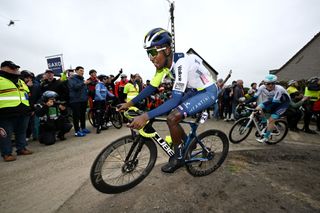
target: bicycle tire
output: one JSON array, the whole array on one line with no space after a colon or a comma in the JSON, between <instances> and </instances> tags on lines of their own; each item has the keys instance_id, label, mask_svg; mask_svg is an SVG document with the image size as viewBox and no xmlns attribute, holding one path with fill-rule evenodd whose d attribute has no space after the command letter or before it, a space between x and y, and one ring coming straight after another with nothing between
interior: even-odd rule
<instances>
[{"instance_id":1,"label":"bicycle tire","mask_svg":"<svg viewBox=\"0 0 320 213\"><path fill-rule=\"evenodd\" d=\"M277 131L281 131L279 132L280 136L273 133L275 132L272 133L269 139L269 141L266 141L266 144L270 145L274 145L278 143L283 140L286 136L288 132L288 126L287 122L286 122L283 120L277 120L276 122L275 120L275 125L277 128L276 132ZM283 134L280 134L281 133L283 132ZM278 136L280 137L277 137Z\"/></svg>"},{"instance_id":2,"label":"bicycle tire","mask_svg":"<svg viewBox=\"0 0 320 213\"><path fill-rule=\"evenodd\" d=\"M241 142L247 138L251 132L253 127L253 126L251 123L249 127L246 127L248 123L250 120L250 118L246 117L245 118L241 118L234 123L229 132L229 138L230 142L236 144ZM242 136L243 137L237 138L236 137L236 132L238 135L238 132L240 136Z\"/></svg>"},{"instance_id":3,"label":"bicycle tire","mask_svg":"<svg viewBox=\"0 0 320 213\"><path fill-rule=\"evenodd\" d=\"M202 133L192 140L187 149L185 156L186 164L186 168L189 173L194 176L205 176L210 174L220 167L226 158L228 154L229 148L229 142L226 134L219 130L208 130ZM205 151L201 145L202 143L210 152ZM199 142L201 140L201 144Z\"/></svg>"},{"instance_id":4,"label":"bicycle tire","mask_svg":"<svg viewBox=\"0 0 320 213\"><path fill-rule=\"evenodd\" d=\"M138 155L137 160L129 164L124 163L124 159L125 159L128 152L132 145L134 140L131 135L127 135L113 142L101 151L94 161L90 173L90 177L92 185L99 191L103 193L110 194L114 194L123 192L128 190L134 187L141 182L144 178L148 176L155 164L157 157L157 150L156 146L153 141L149 140L144 140L142 148ZM147 160L144 168L144 158ZM125 171L125 169L130 169L130 171ZM137 150L135 146L135 151L131 153L133 153ZM126 184L124 182L127 178ZM131 165L133 167L128 167Z\"/></svg>"},{"instance_id":5,"label":"bicycle tire","mask_svg":"<svg viewBox=\"0 0 320 213\"><path fill-rule=\"evenodd\" d=\"M123 128L122 127L122 117L121 113L116 111L115 109L114 111L112 111L110 119L113 126L117 129Z\"/></svg>"},{"instance_id":6,"label":"bicycle tire","mask_svg":"<svg viewBox=\"0 0 320 213\"><path fill-rule=\"evenodd\" d=\"M89 122L93 127L97 127L97 126L94 121L95 117L94 116L94 110L93 109L89 109L89 111L87 113L87 117Z\"/></svg>"}]
</instances>

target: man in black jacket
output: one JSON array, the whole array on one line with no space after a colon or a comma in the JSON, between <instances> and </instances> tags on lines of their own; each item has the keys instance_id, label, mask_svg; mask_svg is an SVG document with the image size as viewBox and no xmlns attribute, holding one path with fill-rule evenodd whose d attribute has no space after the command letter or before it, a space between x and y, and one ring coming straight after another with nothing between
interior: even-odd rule
<instances>
[{"instance_id":1,"label":"man in black jacket","mask_svg":"<svg viewBox=\"0 0 320 213\"><path fill-rule=\"evenodd\" d=\"M61 81L54 78L54 74L52 70L49 69L45 71L45 76L46 76L45 80L41 83L41 96L44 92L48 91L52 91L56 92L59 96L60 101L67 101L63 99L65 91L64 86Z\"/></svg>"}]
</instances>

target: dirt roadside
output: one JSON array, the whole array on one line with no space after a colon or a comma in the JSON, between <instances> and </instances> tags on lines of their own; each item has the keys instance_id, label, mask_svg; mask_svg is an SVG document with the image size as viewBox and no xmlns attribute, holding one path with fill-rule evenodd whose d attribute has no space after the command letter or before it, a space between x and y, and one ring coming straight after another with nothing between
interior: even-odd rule
<instances>
[{"instance_id":1,"label":"dirt roadside","mask_svg":"<svg viewBox=\"0 0 320 213\"><path fill-rule=\"evenodd\" d=\"M136 212L320 212L320 154L320 144L319 135L310 135L303 133L289 133L284 141L273 147L255 142L253 133L246 141L239 144L230 144L229 154L224 164L217 171L206 177L196 178L188 174L186 170L182 168L172 175L165 174L160 171L160 167L167 161L167 157L158 147L158 158L155 167L147 178L137 186L129 191L118 195L106 195L95 190L91 184L89 177L92 162L101 150L107 145L116 139L129 133L127 128L118 129L111 128L99 134L90 134L86 137L79 138L75 137L71 133L67 135L67 140L51 146L44 146L36 142L30 142L29 148L34 151L34 155L18 156L18 160L11 163L0 161L0 197L0 213L34 212L49 213L56 212L63 213ZM221 121L214 121L210 119L205 124L199 127L199 132L211 128L219 129L227 133L233 124ZM168 135L167 125L155 126L161 136Z\"/></svg>"},{"instance_id":2,"label":"dirt roadside","mask_svg":"<svg viewBox=\"0 0 320 213\"><path fill-rule=\"evenodd\" d=\"M275 146L267 146L252 150L242 150L234 148L230 151L227 159L223 166L209 176L198 178L190 176L184 168L171 175L165 174L160 171L161 164L156 166L148 177L135 188L127 192L115 195L105 195L94 190L89 180L66 202L56 212L320 212L320 148L319 135L312 136L301 133L290 133L285 141ZM252 140L238 145L240 147L249 144L257 144Z\"/></svg>"}]
</instances>

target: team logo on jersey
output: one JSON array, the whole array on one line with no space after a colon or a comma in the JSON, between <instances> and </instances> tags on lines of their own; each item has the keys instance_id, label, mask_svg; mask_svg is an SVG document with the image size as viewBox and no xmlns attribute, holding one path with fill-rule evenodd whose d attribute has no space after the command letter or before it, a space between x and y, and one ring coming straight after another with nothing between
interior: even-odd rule
<instances>
[{"instance_id":1,"label":"team logo on jersey","mask_svg":"<svg viewBox=\"0 0 320 213\"><path fill-rule=\"evenodd\" d=\"M179 83L179 82L175 84L175 86L174 90L182 91L184 87L185 84L183 83Z\"/></svg>"},{"instance_id":2,"label":"team logo on jersey","mask_svg":"<svg viewBox=\"0 0 320 213\"><path fill-rule=\"evenodd\" d=\"M182 65L178 66L178 80L181 81L182 79L181 74L182 76Z\"/></svg>"},{"instance_id":3,"label":"team logo on jersey","mask_svg":"<svg viewBox=\"0 0 320 213\"><path fill-rule=\"evenodd\" d=\"M186 102L185 101L184 106L188 109L191 104L190 102Z\"/></svg>"},{"instance_id":4,"label":"team logo on jersey","mask_svg":"<svg viewBox=\"0 0 320 213\"><path fill-rule=\"evenodd\" d=\"M0 128L0 137L5 138L7 137L7 134L4 128Z\"/></svg>"}]
</instances>

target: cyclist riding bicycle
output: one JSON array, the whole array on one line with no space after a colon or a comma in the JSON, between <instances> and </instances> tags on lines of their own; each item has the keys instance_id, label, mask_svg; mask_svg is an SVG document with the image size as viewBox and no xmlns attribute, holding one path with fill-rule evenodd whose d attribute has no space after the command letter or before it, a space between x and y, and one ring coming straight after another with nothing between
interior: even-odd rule
<instances>
[{"instance_id":1,"label":"cyclist riding bicycle","mask_svg":"<svg viewBox=\"0 0 320 213\"><path fill-rule=\"evenodd\" d=\"M286 89L279 85L276 85L277 80L277 76L272 74L268 74L264 80L264 85L260 86L257 91L252 98L246 101L246 105L247 104L256 100L259 96L263 95L268 98L256 107L257 110L269 113L271 115L268 120L269 122L267 127L267 131L265 133L263 138L257 138L257 141L264 143L269 140L270 135L274 127L275 121L280 118L281 115L286 111L289 106L291 99ZM266 122L266 120L263 116L263 122Z\"/></svg>"},{"instance_id":2,"label":"cyclist riding bicycle","mask_svg":"<svg viewBox=\"0 0 320 213\"><path fill-rule=\"evenodd\" d=\"M156 72L150 84L137 96L129 102L123 104L118 110L123 110L138 103L143 99L151 95L159 86L164 78L167 76L174 80L172 97L156 108L137 117L136 116L129 126L136 129L140 129L151 119L171 111L167 118L167 122L173 143L175 155L169 159L169 162L160 169L164 172L171 173L182 166L185 162L181 159L179 146L183 141L186 135L183 129L179 124L180 121L189 116L191 116L206 109L214 104L217 96L217 87L208 69L203 64L202 59L195 55L188 55L184 53L174 53L171 48L172 38L171 34L167 31L161 28L156 28L149 31L144 38L144 47L146 50L149 58L156 68Z\"/></svg>"}]
</instances>

